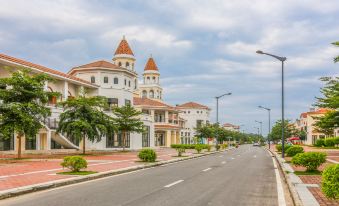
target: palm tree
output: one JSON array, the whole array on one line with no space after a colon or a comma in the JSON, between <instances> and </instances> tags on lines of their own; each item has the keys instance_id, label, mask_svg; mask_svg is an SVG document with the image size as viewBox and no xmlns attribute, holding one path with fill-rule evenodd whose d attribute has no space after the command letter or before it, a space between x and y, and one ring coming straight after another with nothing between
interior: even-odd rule
<instances>
[{"instance_id":1,"label":"palm tree","mask_svg":"<svg viewBox=\"0 0 339 206\"><path fill-rule=\"evenodd\" d=\"M337 41L335 42L331 43L335 46L339 47L339 41ZM334 62L336 63L339 62L339 56L338 56L334 58Z\"/></svg>"},{"instance_id":2,"label":"palm tree","mask_svg":"<svg viewBox=\"0 0 339 206\"><path fill-rule=\"evenodd\" d=\"M132 132L142 133L144 128L143 123L144 122L140 121L140 116L142 113L138 111L129 104L125 105L127 106L120 107L116 107L113 111L114 116L115 115L114 121L117 129L122 132L122 138L123 138L122 142L123 150L125 150L126 144L126 134Z\"/></svg>"},{"instance_id":3,"label":"palm tree","mask_svg":"<svg viewBox=\"0 0 339 206\"><path fill-rule=\"evenodd\" d=\"M31 70L24 68L13 73L11 77L5 78L0 78L0 133L6 138L11 138L14 132L17 134L18 144L18 158L21 158L22 137L30 138L35 136L43 126L41 123L47 117L51 114L50 108L46 107L49 97L54 96L58 96L58 94L54 92L49 92L44 90L45 81L51 81L52 79L45 74L32 74Z\"/></svg>"},{"instance_id":4,"label":"palm tree","mask_svg":"<svg viewBox=\"0 0 339 206\"><path fill-rule=\"evenodd\" d=\"M85 95L75 98L70 98L65 101L61 103L65 110L60 116L59 126L58 127L57 132L62 133L69 137L75 138L77 140L82 140L83 144L83 154L85 154L85 150L86 148L85 143L87 139L93 142L96 141L100 141L102 137L112 134L115 130L113 122L111 117L102 112L102 109L106 107L107 102L106 98L102 97L86 97Z\"/></svg>"}]
</instances>

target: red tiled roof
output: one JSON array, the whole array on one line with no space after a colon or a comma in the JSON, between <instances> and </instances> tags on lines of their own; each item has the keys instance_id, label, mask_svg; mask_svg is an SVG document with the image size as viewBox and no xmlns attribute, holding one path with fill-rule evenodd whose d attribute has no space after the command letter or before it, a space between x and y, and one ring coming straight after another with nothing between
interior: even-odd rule
<instances>
[{"instance_id":1,"label":"red tiled roof","mask_svg":"<svg viewBox=\"0 0 339 206\"><path fill-rule=\"evenodd\" d=\"M324 114L328 112L332 110L324 108L320 108L315 111L312 111L301 113L300 117L305 118L308 116L306 115Z\"/></svg>"},{"instance_id":2,"label":"red tiled roof","mask_svg":"<svg viewBox=\"0 0 339 206\"><path fill-rule=\"evenodd\" d=\"M193 102L188 102L181 105L176 106L179 108L192 108L196 109L194 108L201 109L209 109L207 106L203 105Z\"/></svg>"},{"instance_id":3,"label":"red tiled roof","mask_svg":"<svg viewBox=\"0 0 339 206\"><path fill-rule=\"evenodd\" d=\"M42 72L48 73L61 76L63 77L77 81L95 86L97 85L91 84L91 83L87 81L73 76L62 72L45 67L41 65L36 64L20 59L3 54L0 53L0 59L2 59L15 63L28 67L31 67L39 70Z\"/></svg>"},{"instance_id":4,"label":"red tiled roof","mask_svg":"<svg viewBox=\"0 0 339 206\"><path fill-rule=\"evenodd\" d=\"M151 57L150 57L147 62L144 69L145 71L149 70L158 71L158 68L153 58Z\"/></svg>"},{"instance_id":5,"label":"red tiled roof","mask_svg":"<svg viewBox=\"0 0 339 206\"><path fill-rule=\"evenodd\" d=\"M134 105L146 106L161 107L165 107L173 109L175 108L171 106L161 102L146 98L134 97L133 100L134 101Z\"/></svg>"},{"instance_id":6,"label":"red tiled roof","mask_svg":"<svg viewBox=\"0 0 339 206\"><path fill-rule=\"evenodd\" d=\"M134 55L128 43L125 39L124 36L117 48L115 52L115 55L122 54L126 54L134 56Z\"/></svg>"},{"instance_id":7,"label":"red tiled roof","mask_svg":"<svg viewBox=\"0 0 339 206\"><path fill-rule=\"evenodd\" d=\"M224 125L223 123L223 127L232 127L236 128L240 127L229 123L225 123Z\"/></svg>"}]
</instances>

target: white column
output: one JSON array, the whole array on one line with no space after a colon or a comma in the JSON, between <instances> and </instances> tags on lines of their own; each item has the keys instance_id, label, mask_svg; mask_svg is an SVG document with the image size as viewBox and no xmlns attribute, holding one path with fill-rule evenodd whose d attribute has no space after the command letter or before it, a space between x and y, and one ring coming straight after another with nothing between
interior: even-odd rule
<instances>
[{"instance_id":1,"label":"white column","mask_svg":"<svg viewBox=\"0 0 339 206\"><path fill-rule=\"evenodd\" d=\"M47 146L46 150L51 150L51 132L49 129L47 132Z\"/></svg>"},{"instance_id":2,"label":"white column","mask_svg":"<svg viewBox=\"0 0 339 206\"><path fill-rule=\"evenodd\" d=\"M66 101L68 97L68 81L65 81L64 84L63 96L63 100Z\"/></svg>"},{"instance_id":3,"label":"white column","mask_svg":"<svg viewBox=\"0 0 339 206\"><path fill-rule=\"evenodd\" d=\"M36 150L40 150L40 131L36 136Z\"/></svg>"},{"instance_id":4,"label":"white column","mask_svg":"<svg viewBox=\"0 0 339 206\"><path fill-rule=\"evenodd\" d=\"M168 111L165 111L165 123L168 123L169 117Z\"/></svg>"}]
</instances>

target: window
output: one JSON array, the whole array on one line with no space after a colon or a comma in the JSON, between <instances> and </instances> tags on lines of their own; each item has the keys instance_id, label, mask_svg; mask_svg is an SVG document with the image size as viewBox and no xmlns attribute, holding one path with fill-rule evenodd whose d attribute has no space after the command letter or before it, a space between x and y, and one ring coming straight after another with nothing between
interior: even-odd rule
<instances>
[{"instance_id":1,"label":"window","mask_svg":"<svg viewBox=\"0 0 339 206\"><path fill-rule=\"evenodd\" d=\"M120 63L119 61L118 66L121 67L122 65L121 61Z\"/></svg>"},{"instance_id":2,"label":"window","mask_svg":"<svg viewBox=\"0 0 339 206\"><path fill-rule=\"evenodd\" d=\"M190 111L188 111L188 114L190 114Z\"/></svg>"},{"instance_id":3,"label":"window","mask_svg":"<svg viewBox=\"0 0 339 206\"><path fill-rule=\"evenodd\" d=\"M113 81L114 81L114 84L118 84L118 82L119 82L117 77L115 77Z\"/></svg>"},{"instance_id":4,"label":"window","mask_svg":"<svg viewBox=\"0 0 339 206\"><path fill-rule=\"evenodd\" d=\"M154 98L154 91L152 89L149 93L149 97L152 98Z\"/></svg>"},{"instance_id":5,"label":"window","mask_svg":"<svg viewBox=\"0 0 339 206\"><path fill-rule=\"evenodd\" d=\"M148 91L144 90L142 92L142 98L147 98L147 92Z\"/></svg>"},{"instance_id":6,"label":"window","mask_svg":"<svg viewBox=\"0 0 339 206\"><path fill-rule=\"evenodd\" d=\"M129 62L126 62L125 66L126 64L126 68L129 68Z\"/></svg>"},{"instance_id":7,"label":"window","mask_svg":"<svg viewBox=\"0 0 339 206\"><path fill-rule=\"evenodd\" d=\"M95 77L93 76L91 76L91 83L95 83Z\"/></svg>"},{"instance_id":8,"label":"window","mask_svg":"<svg viewBox=\"0 0 339 206\"><path fill-rule=\"evenodd\" d=\"M3 151L14 150L14 132L13 134L10 138L6 138L6 140L0 133L0 151Z\"/></svg>"},{"instance_id":9,"label":"window","mask_svg":"<svg viewBox=\"0 0 339 206\"><path fill-rule=\"evenodd\" d=\"M106 148L122 148L123 146L123 142L122 133L120 132L117 134L112 134L111 136L107 136L106 139ZM129 148L130 146L130 133L126 133L125 146L125 147Z\"/></svg>"},{"instance_id":10,"label":"window","mask_svg":"<svg viewBox=\"0 0 339 206\"><path fill-rule=\"evenodd\" d=\"M157 78L154 77L152 78L154 83L155 83L155 79Z\"/></svg>"},{"instance_id":11,"label":"window","mask_svg":"<svg viewBox=\"0 0 339 206\"><path fill-rule=\"evenodd\" d=\"M142 135L142 147L150 147L150 126L144 126L144 131Z\"/></svg>"},{"instance_id":12,"label":"window","mask_svg":"<svg viewBox=\"0 0 339 206\"><path fill-rule=\"evenodd\" d=\"M197 111L197 114L199 114L199 111Z\"/></svg>"},{"instance_id":13,"label":"window","mask_svg":"<svg viewBox=\"0 0 339 206\"><path fill-rule=\"evenodd\" d=\"M114 107L118 107L118 98L108 98L107 101L108 99L108 104L110 109Z\"/></svg>"},{"instance_id":14,"label":"window","mask_svg":"<svg viewBox=\"0 0 339 206\"><path fill-rule=\"evenodd\" d=\"M131 87L131 81L128 81L128 86Z\"/></svg>"},{"instance_id":15,"label":"window","mask_svg":"<svg viewBox=\"0 0 339 206\"><path fill-rule=\"evenodd\" d=\"M108 83L108 77L106 75L104 78L104 83Z\"/></svg>"},{"instance_id":16,"label":"window","mask_svg":"<svg viewBox=\"0 0 339 206\"><path fill-rule=\"evenodd\" d=\"M131 100L125 99L125 105L131 105Z\"/></svg>"},{"instance_id":17,"label":"window","mask_svg":"<svg viewBox=\"0 0 339 206\"><path fill-rule=\"evenodd\" d=\"M134 63L132 63L132 69L134 69Z\"/></svg>"},{"instance_id":18,"label":"window","mask_svg":"<svg viewBox=\"0 0 339 206\"><path fill-rule=\"evenodd\" d=\"M36 150L36 135L32 136L34 137L26 137L25 142L25 149L28 150Z\"/></svg>"},{"instance_id":19,"label":"window","mask_svg":"<svg viewBox=\"0 0 339 206\"><path fill-rule=\"evenodd\" d=\"M137 79L135 79L135 82L134 89L137 89Z\"/></svg>"},{"instance_id":20,"label":"window","mask_svg":"<svg viewBox=\"0 0 339 206\"><path fill-rule=\"evenodd\" d=\"M124 83L125 87L127 84L127 80L125 78Z\"/></svg>"},{"instance_id":21,"label":"window","mask_svg":"<svg viewBox=\"0 0 339 206\"><path fill-rule=\"evenodd\" d=\"M196 128L200 128L202 126L203 120L197 120L196 123Z\"/></svg>"}]
</instances>

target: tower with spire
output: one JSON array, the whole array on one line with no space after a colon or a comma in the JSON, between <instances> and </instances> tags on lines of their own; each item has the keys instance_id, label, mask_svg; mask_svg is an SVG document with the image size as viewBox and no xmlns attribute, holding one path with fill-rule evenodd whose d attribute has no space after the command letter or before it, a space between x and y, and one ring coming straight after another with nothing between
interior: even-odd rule
<instances>
[{"instance_id":1,"label":"tower with spire","mask_svg":"<svg viewBox=\"0 0 339 206\"><path fill-rule=\"evenodd\" d=\"M163 93L162 88L160 85L160 75L159 70L151 54L145 66L143 74L143 83L139 85L140 97L145 98L147 98L155 100L162 101Z\"/></svg>"},{"instance_id":2,"label":"tower with spire","mask_svg":"<svg viewBox=\"0 0 339 206\"><path fill-rule=\"evenodd\" d=\"M135 60L134 54L125 38L125 36L123 36L123 38L119 44L115 52L112 61L113 59L114 64L120 67L122 67L130 70L135 71L135 67L134 67L136 58Z\"/></svg>"}]
</instances>

